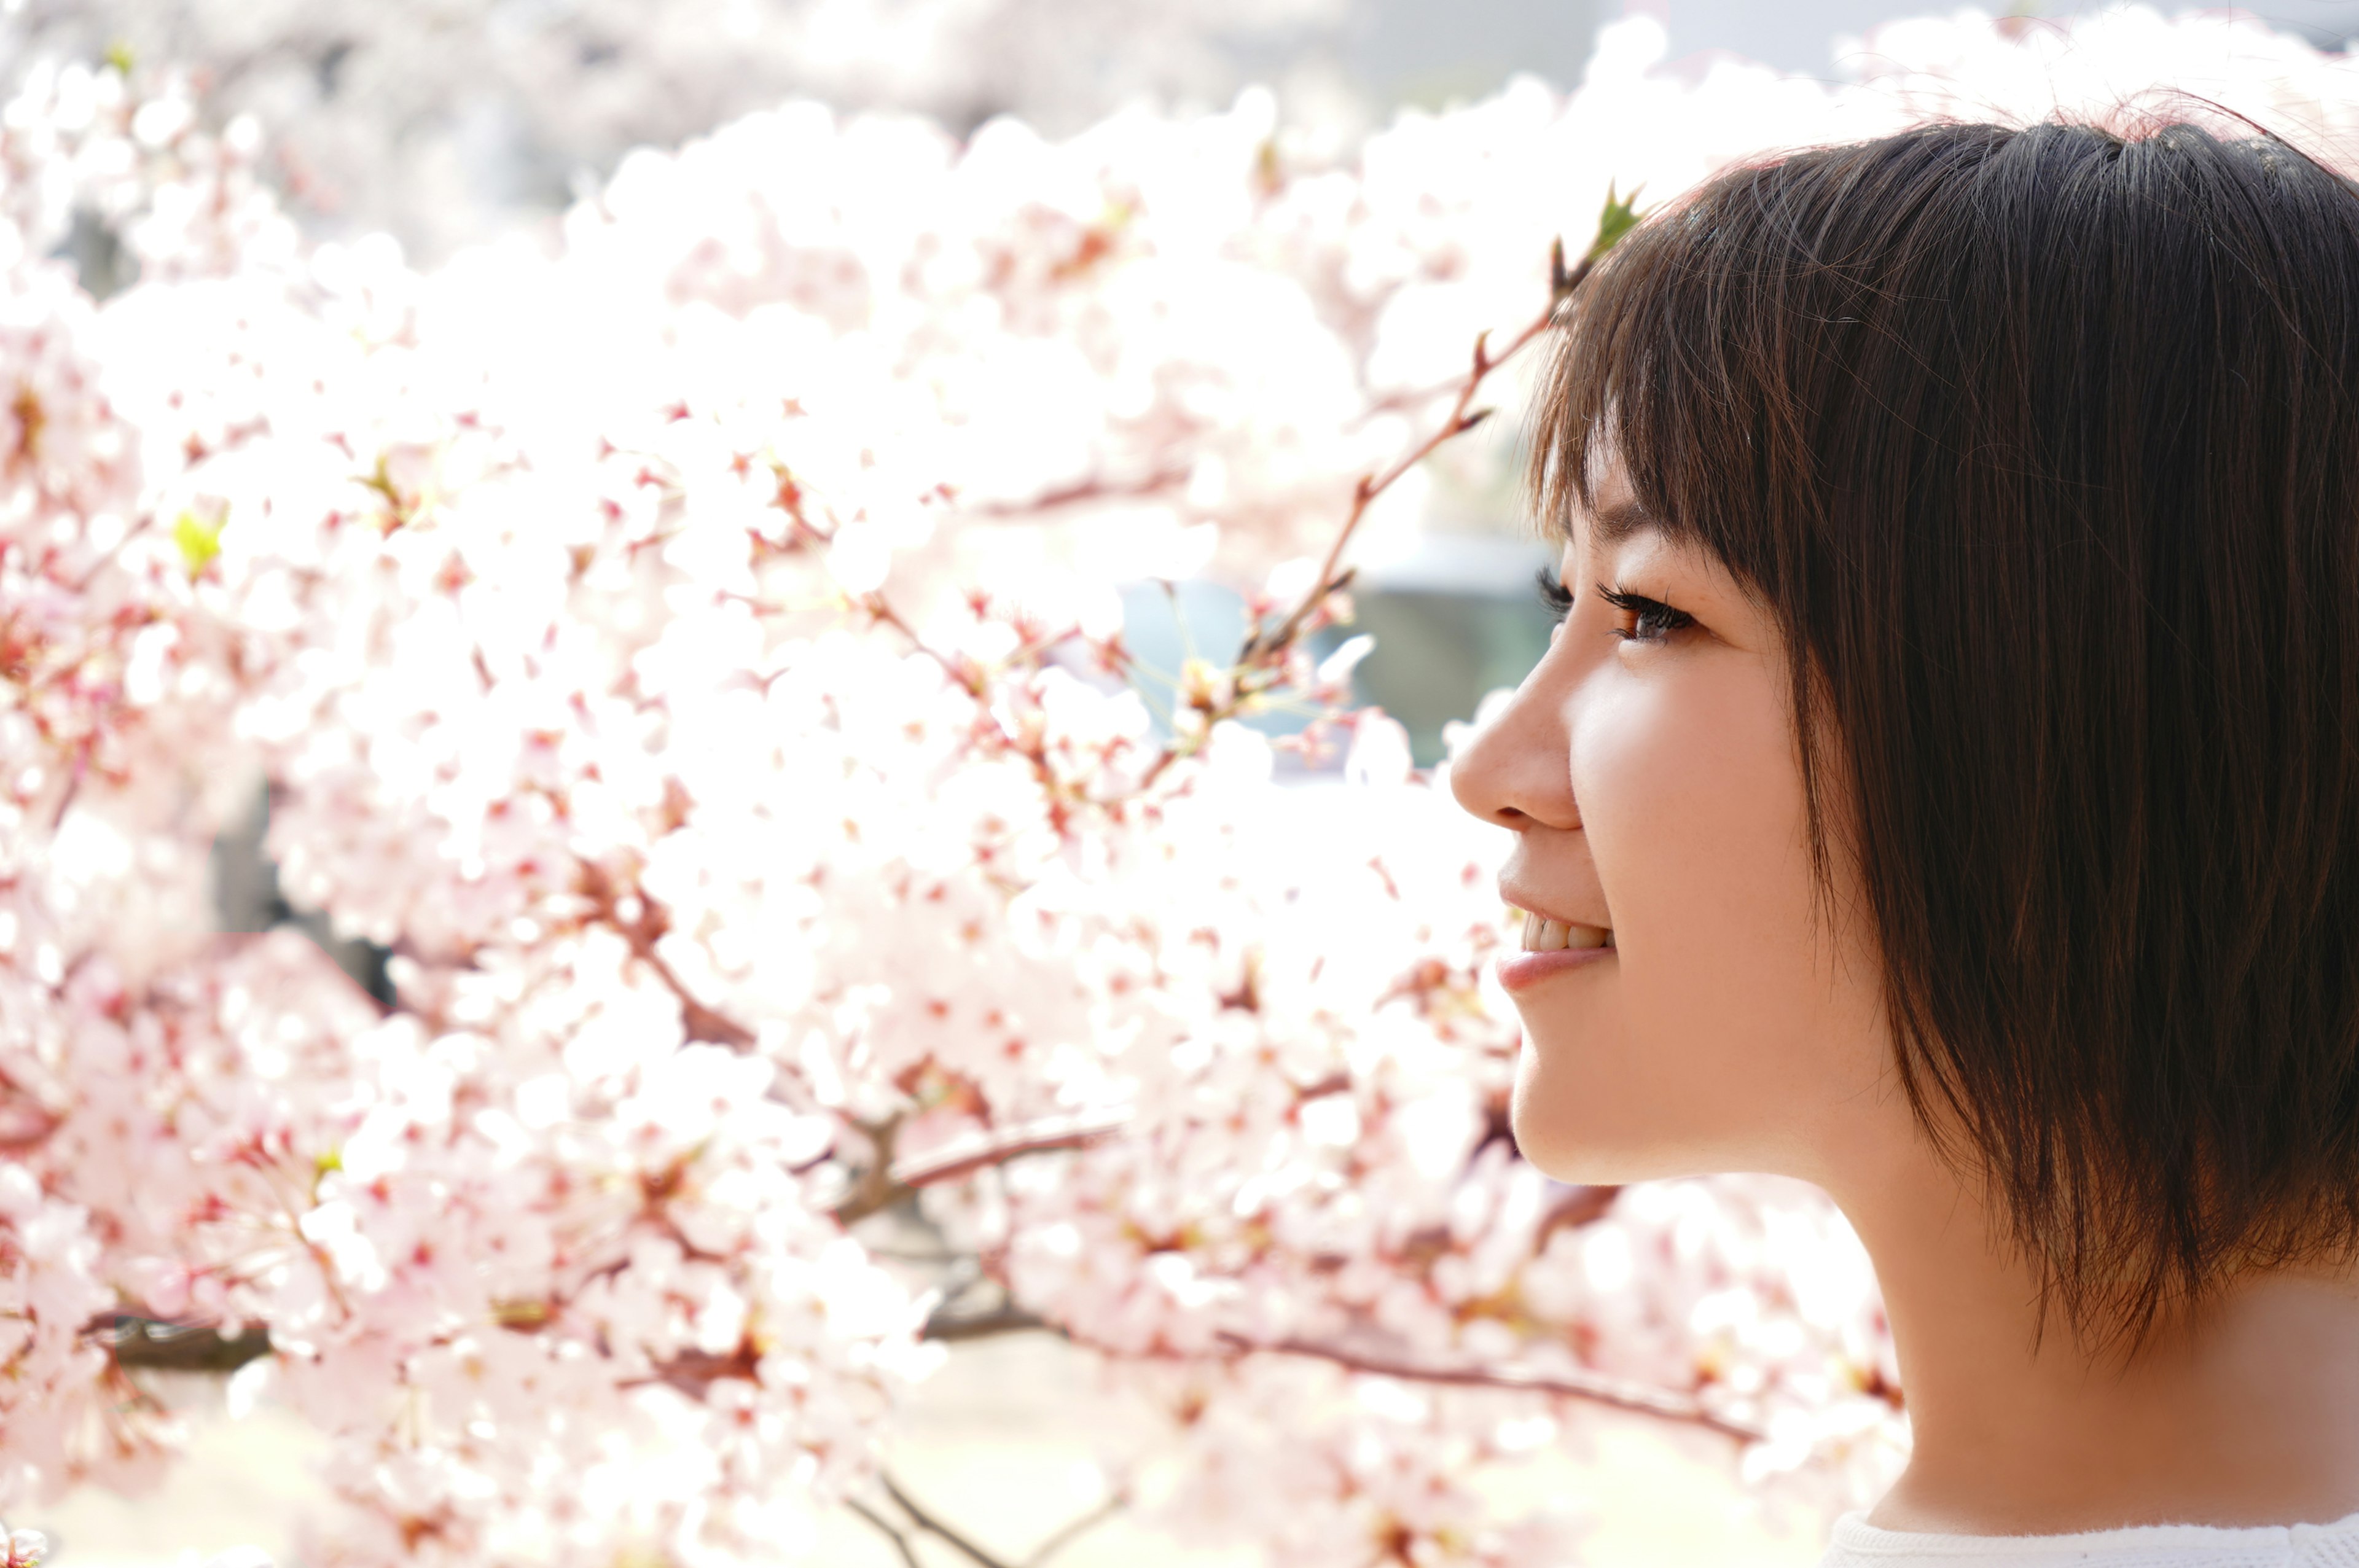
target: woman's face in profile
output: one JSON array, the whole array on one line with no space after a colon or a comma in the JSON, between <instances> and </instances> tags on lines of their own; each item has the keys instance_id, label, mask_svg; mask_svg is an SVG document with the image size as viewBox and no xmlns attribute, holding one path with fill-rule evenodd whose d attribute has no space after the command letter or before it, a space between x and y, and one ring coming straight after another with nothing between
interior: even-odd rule
<instances>
[{"instance_id":1,"label":"woman's face in profile","mask_svg":"<svg viewBox=\"0 0 2359 1568\"><path fill-rule=\"evenodd\" d=\"M1571 603L1547 653L1502 713L1459 757L1451 780L1464 807L1516 833L1501 881L1505 900L1527 914L1525 947L1500 966L1526 1027L1513 1113L1516 1139L1527 1158L1559 1179L1605 1184L1734 1169L1822 1177L1846 1143L1892 1130L1881 1084L1889 1054L1875 950L1839 842L1832 908L1814 899L1800 768L1783 639L1769 611L1707 553L1674 542L1645 520L1618 469L1608 469L1588 514L1575 515L1559 569Z\"/></svg>"}]
</instances>

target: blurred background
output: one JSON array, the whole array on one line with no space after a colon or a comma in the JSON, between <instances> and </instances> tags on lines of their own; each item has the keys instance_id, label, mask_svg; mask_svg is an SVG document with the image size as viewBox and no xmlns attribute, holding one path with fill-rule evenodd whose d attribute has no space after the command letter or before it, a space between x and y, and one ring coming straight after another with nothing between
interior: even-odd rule
<instances>
[{"instance_id":1,"label":"blurred background","mask_svg":"<svg viewBox=\"0 0 2359 1568\"><path fill-rule=\"evenodd\" d=\"M669 145L790 96L813 96L842 109L917 112L962 131L1005 113L1061 135L1140 100L1170 109L1224 107L1249 82L1274 88L1283 117L1348 140L1408 107L1435 108L1487 95L1518 73L1577 86L1600 27L1626 14L1652 15L1667 27L1673 61L1722 49L1807 76L1833 77L1882 22L1962 8L1915 0L8 0L0 6L0 48L14 63L119 54L196 69L221 114L255 113L282 146L287 195L318 233L392 232L419 265L564 206L637 144ZM2359 35L2359 0L2265 0L2243 9L2326 49ZM2031 24L2111 8L2093 0L1982 7Z\"/></svg>"},{"instance_id":2,"label":"blurred background","mask_svg":"<svg viewBox=\"0 0 2359 1568\"><path fill-rule=\"evenodd\" d=\"M1723 50L1810 77L1844 76L1884 23L1940 9L1917 0L0 0L0 65L13 80L52 61L105 58L190 68L213 114L254 114L266 127L286 205L316 238L387 232L422 266L516 232L541 232L637 145L672 145L790 96L817 97L842 110L919 113L962 132L1002 114L1066 135L1134 103L1177 110L1225 107L1249 83L1271 87L1283 117L1339 150L1398 114L1484 97L1521 73L1576 87L1602 26L1635 11L1664 24L1675 72ZM1530 582L1547 555L1523 530L1512 483L1473 492L1436 486L1425 540L1361 581L1356 628L1377 640L1360 673L1362 694L1408 725L1420 763L1438 759L1443 722L1468 715L1483 691L1518 681L1545 645L1549 622ZM1019 1542L993 1533L1091 1509L1073 1479L1136 1419L1095 1388L1079 1356L1036 1336L959 1362L918 1403L905 1471L1017 1562ZM248 1541L283 1554L293 1512L314 1495L302 1431L266 1411L201 1436L168 1491L136 1503L88 1492L33 1520L58 1538L60 1568L127 1568ZM1806 1563L1819 1554L1813 1530L1782 1534L1754 1512L1718 1463L1634 1422L1586 1476L1610 1501L1593 1544L1597 1563ZM1173 669L1190 648L1220 656L1244 629L1241 603L1224 588L1142 585L1126 600L1131 643L1147 664ZM220 847L225 926L248 930L305 916L287 907L256 849L268 807L259 799L248 829ZM2333 50L2359 38L2359 0L2277 0L2249 8L2275 27ZM1180 1563L1183 1555L1116 1527L1077 1541L1060 1564ZM78 226L67 250L87 286L102 296L122 281L114 239L95 221ZM893 1561L882 1540L848 1522L821 1557L844 1565ZM1984 16L2024 27L2104 9L2060 2ZM338 956L373 989L385 984L375 955L350 944Z\"/></svg>"}]
</instances>

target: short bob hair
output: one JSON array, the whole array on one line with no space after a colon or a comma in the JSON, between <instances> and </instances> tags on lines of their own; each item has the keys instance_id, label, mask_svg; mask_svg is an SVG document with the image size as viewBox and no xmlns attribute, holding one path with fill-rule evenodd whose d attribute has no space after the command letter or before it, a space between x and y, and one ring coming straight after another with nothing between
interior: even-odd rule
<instances>
[{"instance_id":1,"label":"short bob hair","mask_svg":"<svg viewBox=\"0 0 2359 1568\"><path fill-rule=\"evenodd\" d=\"M1537 402L1530 478L1541 519L1562 531L1610 455L1663 529L1722 560L1783 627L1821 897L1836 840L1862 871L1902 1081L1918 1120L1986 1188L2077 1336L2131 1344L2240 1271L2359 1259L2359 188L2268 134L2219 135L2178 117L2131 136L2085 124L1938 124L1727 171L1631 231L1569 301Z\"/></svg>"}]
</instances>

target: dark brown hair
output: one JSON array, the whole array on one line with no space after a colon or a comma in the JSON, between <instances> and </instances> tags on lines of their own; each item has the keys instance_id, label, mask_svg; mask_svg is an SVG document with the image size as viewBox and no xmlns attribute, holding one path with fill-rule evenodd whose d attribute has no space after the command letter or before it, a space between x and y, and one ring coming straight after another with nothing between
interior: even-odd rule
<instances>
[{"instance_id":1,"label":"dark brown hair","mask_svg":"<svg viewBox=\"0 0 2359 1568\"><path fill-rule=\"evenodd\" d=\"M2238 1270L2359 1256L2359 189L2268 135L2218 135L2183 121L2126 135L2083 124L1941 124L1725 172L1628 234L1571 299L1537 406L1532 478L1542 517L1561 527L1609 451L1665 529L1713 553L1763 600L1785 632L1822 887L1835 798L1880 944L1899 1073L1919 1120L1983 1176L2075 1331L2132 1341Z\"/></svg>"}]
</instances>

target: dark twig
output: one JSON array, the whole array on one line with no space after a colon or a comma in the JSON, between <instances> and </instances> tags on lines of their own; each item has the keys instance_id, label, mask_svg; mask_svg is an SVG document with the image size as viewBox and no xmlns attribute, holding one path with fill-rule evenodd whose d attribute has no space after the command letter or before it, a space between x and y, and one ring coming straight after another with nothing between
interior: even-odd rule
<instances>
[{"instance_id":1,"label":"dark twig","mask_svg":"<svg viewBox=\"0 0 2359 1568\"><path fill-rule=\"evenodd\" d=\"M576 891L592 904L592 916L623 936L635 957L646 964L679 1003L687 1040L715 1043L739 1051L748 1051L757 1043L755 1031L709 1007L690 989L658 951L658 942L669 931L669 914L658 903L634 887L622 887L603 867L585 861L578 869ZM625 899L636 900L639 909L636 918L625 919L621 907Z\"/></svg>"},{"instance_id":2,"label":"dark twig","mask_svg":"<svg viewBox=\"0 0 2359 1568\"><path fill-rule=\"evenodd\" d=\"M887 1471L879 1471L879 1479L887 1493L919 1527L932 1534L967 1557L981 1568L1014 1568L1010 1564L975 1543L953 1528L945 1524L909 1497Z\"/></svg>"},{"instance_id":3,"label":"dark twig","mask_svg":"<svg viewBox=\"0 0 2359 1568\"><path fill-rule=\"evenodd\" d=\"M1116 1135L1130 1118L1127 1109L1047 1119L953 1141L939 1150L904 1161L894 1160L889 1140L879 1144L879 1158L864 1170L857 1185L834 1209L838 1221L849 1225L881 1210L927 1186L955 1180L1027 1154L1082 1149Z\"/></svg>"},{"instance_id":4,"label":"dark twig","mask_svg":"<svg viewBox=\"0 0 2359 1568\"><path fill-rule=\"evenodd\" d=\"M1716 1414L1692 1396L1641 1383L1585 1372L1540 1373L1516 1368L1438 1368L1299 1339L1260 1343L1225 1333L1222 1337L1240 1354L1273 1353L1324 1359L1355 1372L1427 1383L1536 1392L1575 1399L1705 1429L1743 1443L1763 1442L1767 1433L1757 1427Z\"/></svg>"},{"instance_id":5,"label":"dark twig","mask_svg":"<svg viewBox=\"0 0 2359 1568\"><path fill-rule=\"evenodd\" d=\"M271 1352L267 1330L251 1325L234 1337L220 1334L218 1322L181 1322L125 1311L102 1313L83 1325L82 1335L107 1346L118 1367L226 1373Z\"/></svg>"},{"instance_id":6,"label":"dark twig","mask_svg":"<svg viewBox=\"0 0 2359 1568\"><path fill-rule=\"evenodd\" d=\"M63 1125L63 1118L27 1096L0 1106L0 1154L21 1156L40 1145ZM15 1095L19 1092L5 1073L0 1073L0 1090Z\"/></svg>"},{"instance_id":7,"label":"dark twig","mask_svg":"<svg viewBox=\"0 0 2359 1568\"><path fill-rule=\"evenodd\" d=\"M1542 1373L1516 1368L1494 1368L1436 1367L1299 1338L1260 1343L1231 1333L1221 1335L1232 1355L1278 1354L1321 1358L1356 1372L1422 1383L1536 1392L1603 1405L1625 1411L1702 1428L1739 1442L1761 1442L1767 1434L1757 1427L1713 1412L1693 1395L1641 1382L1582 1371ZM1048 1332L1115 1358L1134 1354L1099 1346L1070 1333L1064 1326L1014 1305L968 1314L939 1313L925 1325L924 1337L952 1343L1023 1332Z\"/></svg>"},{"instance_id":8,"label":"dark twig","mask_svg":"<svg viewBox=\"0 0 2359 1568\"><path fill-rule=\"evenodd\" d=\"M1577 265L1567 267L1561 239L1552 243L1549 258L1549 296L1547 308L1495 353L1487 331L1475 339L1471 372L1458 384L1449 416L1417 446L1386 468L1358 478L1350 507L1303 599L1276 623L1253 629L1232 666L1225 696L1211 706L1195 703L1207 728L1268 697L1292 647L1332 598L1349 585L1352 573L1341 567L1342 558L1374 501L1445 442L1479 426L1493 410L1473 407L1473 400L1491 373L1560 320L1563 308L1605 253L1638 219L1634 199L1618 200L1610 188L1595 237ZM875 622L890 625L943 668L952 681L980 703L984 699L984 673L927 644L880 593L870 592L856 600ZM1147 767L1137 788L1142 792L1151 788L1191 746L1176 736ZM1056 781L1035 761L1046 784Z\"/></svg>"},{"instance_id":9,"label":"dark twig","mask_svg":"<svg viewBox=\"0 0 2359 1568\"><path fill-rule=\"evenodd\" d=\"M854 1124L872 1144L872 1158L861 1170L851 1191L834 1206L833 1215L838 1223L848 1227L898 1202L911 1191L896 1181L893 1173L894 1144L903 1117L897 1111L878 1121Z\"/></svg>"},{"instance_id":10,"label":"dark twig","mask_svg":"<svg viewBox=\"0 0 2359 1568\"><path fill-rule=\"evenodd\" d=\"M654 1364L649 1376L621 1380L615 1387L625 1390L659 1384L672 1388L692 1402L704 1401L712 1384L726 1378L758 1382L759 1351L749 1342L744 1341L731 1353L718 1355L699 1350L684 1350Z\"/></svg>"},{"instance_id":11,"label":"dark twig","mask_svg":"<svg viewBox=\"0 0 2359 1568\"><path fill-rule=\"evenodd\" d=\"M980 697L982 689L982 674L967 660L948 654L928 643L880 592L873 592L860 598L860 606L875 622L889 625L919 652L938 665L953 683L971 696Z\"/></svg>"},{"instance_id":12,"label":"dark twig","mask_svg":"<svg viewBox=\"0 0 2359 1568\"><path fill-rule=\"evenodd\" d=\"M923 1329L923 1338L951 1343L1006 1336L1010 1334L1040 1331L1058 1332L1056 1325L1035 1314L1011 1305L994 1309L962 1313L937 1312L929 1316Z\"/></svg>"},{"instance_id":13,"label":"dark twig","mask_svg":"<svg viewBox=\"0 0 2359 1568\"><path fill-rule=\"evenodd\" d=\"M1206 726L1230 717L1271 690L1290 650L1332 597L1349 587L1353 573L1341 560L1376 499L1448 441L1478 427L1494 410L1473 404L1491 373L1561 320L1565 306L1607 251L1637 220L1635 198L1618 200L1610 188L1594 240L1576 265L1567 268L1561 239L1552 243L1549 258L1549 293L1547 306L1501 349L1492 350L1488 330L1476 336L1470 371L1459 383L1448 415L1425 438L1386 468L1362 476L1355 481L1351 506L1301 600L1273 625L1256 625L1239 652L1227 684L1228 696L1214 708L1201 708ZM1176 736L1147 770L1141 787L1152 785L1189 748Z\"/></svg>"},{"instance_id":14,"label":"dark twig","mask_svg":"<svg viewBox=\"0 0 2359 1568\"><path fill-rule=\"evenodd\" d=\"M1080 1537L1125 1509L1130 1501L1127 1487L1118 1488L1096 1508L1070 1521L1041 1542L1025 1561L1020 1568L1042 1568L1053 1556Z\"/></svg>"},{"instance_id":15,"label":"dark twig","mask_svg":"<svg viewBox=\"0 0 2359 1568\"><path fill-rule=\"evenodd\" d=\"M907 1568L922 1568L906 1532L855 1497L846 1497L845 1501L848 1508L887 1537Z\"/></svg>"},{"instance_id":16,"label":"dark twig","mask_svg":"<svg viewBox=\"0 0 2359 1568\"><path fill-rule=\"evenodd\" d=\"M1189 470L1179 466L1164 466L1138 478L1114 481L1101 476L1093 476L1017 501L987 502L967 509L971 514L990 516L1027 516L1072 504L1105 500L1142 499L1172 490L1188 481Z\"/></svg>"},{"instance_id":17,"label":"dark twig","mask_svg":"<svg viewBox=\"0 0 2359 1568\"><path fill-rule=\"evenodd\" d=\"M1450 414L1423 441L1386 469L1358 480L1353 505L1303 600L1273 631L1254 633L1238 659L1241 665L1262 661L1290 645L1321 604L1347 580L1337 574L1341 558L1373 501L1447 441L1477 427L1493 410L1473 408L1473 401L1488 376L1560 320L1563 307L1605 254L1636 221L1636 189L1627 200L1618 200L1610 187L1595 238L1576 266L1567 269L1561 238L1551 243L1548 306L1496 353L1490 349L1488 331L1476 336L1470 372L1459 384Z\"/></svg>"},{"instance_id":18,"label":"dark twig","mask_svg":"<svg viewBox=\"0 0 2359 1568\"><path fill-rule=\"evenodd\" d=\"M1127 1108L1088 1115L1048 1119L994 1131L973 1140L960 1140L928 1154L895 1163L893 1180L910 1190L953 1180L1026 1154L1079 1149L1116 1135L1131 1118Z\"/></svg>"}]
</instances>

